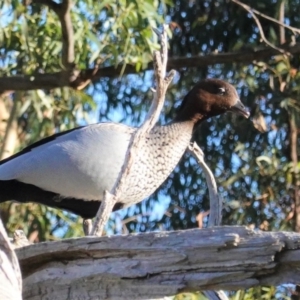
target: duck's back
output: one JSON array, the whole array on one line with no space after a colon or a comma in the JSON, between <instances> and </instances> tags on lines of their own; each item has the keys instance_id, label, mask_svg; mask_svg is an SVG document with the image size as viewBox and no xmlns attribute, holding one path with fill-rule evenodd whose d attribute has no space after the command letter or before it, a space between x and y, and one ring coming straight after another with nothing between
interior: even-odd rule
<instances>
[{"instance_id":1,"label":"duck's back","mask_svg":"<svg viewBox=\"0 0 300 300\"><path fill-rule=\"evenodd\" d=\"M95 195L95 187L101 187L106 188L110 187L118 173L119 167L122 163L130 137L134 129L123 125L110 123L100 123L80 128L64 135L59 136L51 141L34 148L15 158L6 162L0 166L0 180L8 180L15 179L21 182L32 184L45 190L54 192L64 197L73 197L88 200L95 199L99 199L99 195Z\"/></svg>"}]
</instances>

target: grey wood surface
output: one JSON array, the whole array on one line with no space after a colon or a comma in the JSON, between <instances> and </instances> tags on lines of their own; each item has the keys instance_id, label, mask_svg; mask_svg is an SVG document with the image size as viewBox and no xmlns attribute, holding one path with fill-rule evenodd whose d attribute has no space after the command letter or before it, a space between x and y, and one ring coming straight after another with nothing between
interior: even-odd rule
<instances>
[{"instance_id":1,"label":"grey wood surface","mask_svg":"<svg viewBox=\"0 0 300 300\"><path fill-rule=\"evenodd\" d=\"M8 238L3 225L3 224L0 218L0 299L11 300L17 300L21 299L22 285L22 280L17 258L14 252L13 247Z\"/></svg>"},{"instance_id":2,"label":"grey wood surface","mask_svg":"<svg viewBox=\"0 0 300 300\"><path fill-rule=\"evenodd\" d=\"M276 285L284 283L300 283L300 234L289 232L268 232L254 231L245 227L229 226L205 229L197 229L181 231L149 233L107 237L88 237L68 239L55 242L45 242L20 248L16 250L21 267L23 278L23 293L24 299L158 299L176 294L181 291L215 290L220 289L228 290L243 289L258 285Z\"/></svg>"}]
</instances>

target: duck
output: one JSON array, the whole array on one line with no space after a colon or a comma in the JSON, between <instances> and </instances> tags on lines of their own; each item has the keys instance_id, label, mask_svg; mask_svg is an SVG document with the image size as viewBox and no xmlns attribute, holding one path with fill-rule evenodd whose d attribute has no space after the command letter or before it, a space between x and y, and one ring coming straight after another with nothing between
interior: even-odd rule
<instances>
[{"instance_id":1,"label":"duck","mask_svg":"<svg viewBox=\"0 0 300 300\"><path fill-rule=\"evenodd\" d=\"M0 161L0 203L13 200L21 203L34 202L70 212L86 219L94 218L102 201L105 191L111 191L122 167L131 136L136 132L137 128L118 123L107 122L82 126L47 137L28 146L19 152L7 158ZM128 177L128 185L114 207L114 211L131 206L140 202L151 195L167 178L176 166L190 143L193 133L203 121L211 117L217 116L227 112L231 112L249 118L249 113L241 101L234 86L223 80L210 78L198 82L185 96L174 119L170 123L163 125L155 125L150 132L145 135Z\"/></svg>"}]
</instances>

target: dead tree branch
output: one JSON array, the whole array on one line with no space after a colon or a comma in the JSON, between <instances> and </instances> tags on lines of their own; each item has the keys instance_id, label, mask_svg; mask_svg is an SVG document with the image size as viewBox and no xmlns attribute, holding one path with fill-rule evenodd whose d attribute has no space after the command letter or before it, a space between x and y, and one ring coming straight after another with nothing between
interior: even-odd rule
<instances>
[{"instance_id":1,"label":"dead tree branch","mask_svg":"<svg viewBox=\"0 0 300 300\"><path fill-rule=\"evenodd\" d=\"M285 27L281 25L284 23L285 13L285 0L281 0L279 11L279 15L278 19L281 24L279 25L279 34L280 44L284 44L286 42L285 35ZM299 32L300 34L300 31Z\"/></svg>"},{"instance_id":2,"label":"dead tree branch","mask_svg":"<svg viewBox=\"0 0 300 300\"><path fill-rule=\"evenodd\" d=\"M231 1L239 5L243 8L251 15L255 22L258 28L262 41L266 43L267 45L283 54L291 54L286 51L276 46L267 39L264 33L264 31L258 18L254 12L254 10L249 6L244 4L237 0L233 0ZM273 20L277 21L274 23L279 23L279 21L275 19Z\"/></svg>"},{"instance_id":3,"label":"dead tree branch","mask_svg":"<svg viewBox=\"0 0 300 300\"><path fill-rule=\"evenodd\" d=\"M22 299L21 295L22 291L22 280L18 262L16 255L9 241L3 225L0 218L0 299L13 300L20 300Z\"/></svg>"},{"instance_id":4,"label":"dead tree branch","mask_svg":"<svg viewBox=\"0 0 300 300\"><path fill-rule=\"evenodd\" d=\"M282 20L277 20L256 10L249 6L237 0L230 0L233 2L237 4L243 8L247 11L252 15L253 13L277 24L292 31L295 35L296 33L300 34L300 29L288 25L282 22Z\"/></svg>"},{"instance_id":5,"label":"dead tree branch","mask_svg":"<svg viewBox=\"0 0 300 300\"><path fill-rule=\"evenodd\" d=\"M205 175L206 181L208 186L210 203L210 208L208 227L220 226L222 222L222 199L218 194L216 181L212 172L205 162L204 158L204 154L203 152L196 142L189 145L188 149L195 158L202 169ZM223 291L203 291L207 298L211 300L216 299L228 300L228 298Z\"/></svg>"},{"instance_id":6,"label":"dead tree branch","mask_svg":"<svg viewBox=\"0 0 300 300\"><path fill-rule=\"evenodd\" d=\"M210 213L208 226L211 227L216 226L220 226L222 222L222 198L218 195L217 186L215 179L212 172L205 162L204 159L204 154L203 152L197 144L195 141L194 143L189 146L188 149L192 154L195 158L200 166L203 170L205 175L207 184L208 185L210 204Z\"/></svg>"},{"instance_id":7,"label":"dead tree branch","mask_svg":"<svg viewBox=\"0 0 300 300\"><path fill-rule=\"evenodd\" d=\"M261 285L279 285L285 283L295 283L300 282L300 234L289 232L264 232L248 229L244 227L216 227L208 229L136 234L123 236L101 237L88 237L36 244L22 248L16 250L20 263L23 276L24 288L23 296L26 300L40 299L42 295L48 299L150 299L174 295L183 291L191 292L195 291L220 289L231 290L244 289Z\"/></svg>"},{"instance_id":8,"label":"dead tree branch","mask_svg":"<svg viewBox=\"0 0 300 300\"><path fill-rule=\"evenodd\" d=\"M167 25L164 25L162 34L160 34L161 46L161 51L154 51L154 67L156 83L156 89L154 92L154 97L150 109L142 126L134 133L130 139L123 166L116 182L112 190L106 192L102 201L95 220L91 234L97 236L101 236L102 232L111 212L113 207L118 200L121 199L124 189L126 189L128 185L128 180L132 166L135 162L135 158L144 140L146 134L150 132L156 123L163 107L166 92L169 85L175 74L175 71L171 71L169 75L166 76L166 69L168 56Z\"/></svg>"}]
</instances>

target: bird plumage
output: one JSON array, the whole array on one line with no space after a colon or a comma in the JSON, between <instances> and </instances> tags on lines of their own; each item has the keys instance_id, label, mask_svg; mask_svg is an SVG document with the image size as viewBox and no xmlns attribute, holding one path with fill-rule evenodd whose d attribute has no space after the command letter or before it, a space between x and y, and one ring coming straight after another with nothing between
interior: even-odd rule
<instances>
[{"instance_id":1,"label":"bird plumage","mask_svg":"<svg viewBox=\"0 0 300 300\"><path fill-rule=\"evenodd\" d=\"M38 202L49 206L68 210L85 218L94 217L100 204L105 190L111 190L122 167L130 139L136 128L114 123L99 123L67 131L42 140L28 147L11 157L0 162L0 202L15 200L22 202ZM130 206L149 196L162 184L178 163L190 141L194 128L203 120L211 116L217 115L229 110L234 110L244 116L248 115L238 99L237 91L229 84L219 80L206 80L196 85L185 98L177 116L172 123L162 126L156 126L145 136L131 170L128 182L129 183L114 209Z\"/></svg>"}]
</instances>

